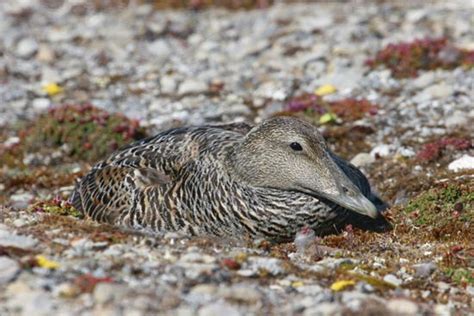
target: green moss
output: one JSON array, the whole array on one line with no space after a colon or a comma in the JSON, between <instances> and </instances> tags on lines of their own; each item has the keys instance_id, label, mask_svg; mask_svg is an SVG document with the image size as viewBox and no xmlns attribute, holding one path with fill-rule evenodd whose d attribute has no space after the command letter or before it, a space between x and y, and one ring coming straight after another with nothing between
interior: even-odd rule
<instances>
[{"instance_id":1,"label":"green moss","mask_svg":"<svg viewBox=\"0 0 474 316\"><path fill-rule=\"evenodd\" d=\"M46 148L58 148L65 145L70 156L75 159L79 159L89 161L95 161L102 158L111 152L124 145L130 142L141 138L145 136L145 131L139 127L138 121L131 120L120 114L110 113L86 103L85 105L66 105L51 109L46 113L39 116L24 133L22 144L26 152L32 152L44 150Z\"/></svg>"},{"instance_id":2,"label":"green moss","mask_svg":"<svg viewBox=\"0 0 474 316\"><path fill-rule=\"evenodd\" d=\"M440 227L450 225L457 221L466 222L472 222L474 219L474 211L473 207L474 197L474 193L469 188L461 187L454 185L447 185L446 187L433 189L423 193L409 202L404 211L412 217L415 225L429 225L435 227Z\"/></svg>"},{"instance_id":3,"label":"green moss","mask_svg":"<svg viewBox=\"0 0 474 316\"><path fill-rule=\"evenodd\" d=\"M470 270L466 268L448 268L444 270L445 275L451 279L454 282L459 285L469 284L474 285L474 271Z\"/></svg>"},{"instance_id":4,"label":"green moss","mask_svg":"<svg viewBox=\"0 0 474 316\"><path fill-rule=\"evenodd\" d=\"M75 208L67 201L60 198L54 198L53 200L40 202L33 204L27 209L32 212L41 212L48 213L53 215L66 216L71 216L77 218L83 218L84 216L80 211Z\"/></svg>"}]
</instances>

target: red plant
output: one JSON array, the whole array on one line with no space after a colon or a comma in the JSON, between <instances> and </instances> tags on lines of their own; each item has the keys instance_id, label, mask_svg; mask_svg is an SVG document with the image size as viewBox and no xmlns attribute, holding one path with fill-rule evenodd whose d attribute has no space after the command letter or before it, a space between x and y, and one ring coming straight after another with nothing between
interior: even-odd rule
<instances>
[{"instance_id":1,"label":"red plant","mask_svg":"<svg viewBox=\"0 0 474 316\"><path fill-rule=\"evenodd\" d=\"M292 113L306 112L305 114L313 116L319 116L329 112L329 113L333 113L344 120L351 121L360 119L367 114L374 115L377 113L377 106L365 99L348 98L336 101L326 101L314 94L309 94L307 93L290 100L287 105L287 110Z\"/></svg>"},{"instance_id":2,"label":"red plant","mask_svg":"<svg viewBox=\"0 0 474 316\"><path fill-rule=\"evenodd\" d=\"M393 76L397 78L404 78L417 76L419 70L431 70L439 68L448 69L452 69L461 66L465 66L470 67L474 66L474 51L470 51L457 48L448 42L447 38L442 38L434 39L426 38L424 39L418 39L412 42L406 42L395 44L389 44L377 53L375 57L366 61L367 65L372 68L382 65L391 70Z\"/></svg>"},{"instance_id":3,"label":"red plant","mask_svg":"<svg viewBox=\"0 0 474 316\"><path fill-rule=\"evenodd\" d=\"M112 283L113 279L109 277L96 277L90 274L85 274L80 276L79 276L74 280L74 284L80 289L81 293L90 293L94 290L95 286L99 283Z\"/></svg>"},{"instance_id":4,"label":"red plant","mask_svg":"<svg viewBox=\"0 0 474 316\"><path fill-rule=\"evenodd\" d=\"M468 139L464 138L446 137L448 138L443 138L437 141L429 143L424 145L421 150L417 154L417 159L424 161L433 161L439 158L445 150L454 151L464 150L472 148L472 142Z\"/></svg>"}]
</instances>

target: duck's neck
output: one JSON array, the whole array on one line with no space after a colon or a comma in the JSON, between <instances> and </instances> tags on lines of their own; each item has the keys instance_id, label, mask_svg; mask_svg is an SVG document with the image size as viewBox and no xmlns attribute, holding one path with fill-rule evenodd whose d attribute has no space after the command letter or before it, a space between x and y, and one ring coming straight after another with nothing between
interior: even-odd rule
<instances>
[{"instance_id":1,"label":"duck's neck","mask_svg":"<svg viewBox=\"0 0 474 316\"><path fill-rule=\"evenodd\" d=\"M235 178L244 183L254 187L265 187L265 181L262 171L261 173L262 168L265 168L265 161L258 161L259 157L253 154L252 148L243 142L228 149L225 159L225 164L230 174ZM256 168L257 165L261 168Z\"/></svg>"}]
</instances>

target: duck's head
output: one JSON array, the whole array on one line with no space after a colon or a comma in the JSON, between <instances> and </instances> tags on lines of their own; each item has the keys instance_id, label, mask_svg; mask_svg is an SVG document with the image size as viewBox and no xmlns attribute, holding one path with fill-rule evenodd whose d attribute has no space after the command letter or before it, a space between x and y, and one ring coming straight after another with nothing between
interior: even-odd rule
<instances>
[{"instance_id":1,"label":"duck's head","mask_svg":"<svg viewBox=\"0 0 474 316\"><path fill-rule=\"evenodd\" d=\"M377 217L377 210L373 203L366 198L357 187L338 166L333 159L324 139L316 127L300 119L289 117L275 117L266 120L254 127L234 150L229 157L233 169L242 180L254 186L272 188L291 191L297 191L320 198L324 198L348 209L373 218Z\"/></svg>"}]
</instances>

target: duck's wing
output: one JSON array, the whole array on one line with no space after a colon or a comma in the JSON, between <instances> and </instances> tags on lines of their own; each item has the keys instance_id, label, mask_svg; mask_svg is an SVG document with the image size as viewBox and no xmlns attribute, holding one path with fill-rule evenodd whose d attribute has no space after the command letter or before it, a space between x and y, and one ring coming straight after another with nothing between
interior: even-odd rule
<instances>
[{"instance_id":1,"label":"duck's wing","mask_svg":"<svg viewBox=\"0 0 474 316\"><path fill-rule=\"evenodd\" d=\"M211 127L228 131L231 131L242 135L246 135L253 127L253 126L244 122L237 122L239 123L220 124L216 125L212 125Z\"/></svg>"},{"instance_id":2,"label":"duck's wing","mask_svg":"<svg viewBox=\"0 0 474 316\"><path fill-rule=\"evenodd\" d=\"M86 215L98 221L116 224L126 221L131 225L140 225L140 220L148 215L145 213L151 209L150 204L158 203L169 189L179 182L180 172L185 167L199 159L201 155L211 152L218 152L218 146L224 146L239 138L246 127L239 124L231 124L220 127L214 126L172 129L129 145L114 153L108 158L94 166L90 172L78 182L70 200L75 207Z\"/></svg>"}]
</instances>

